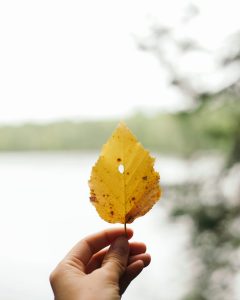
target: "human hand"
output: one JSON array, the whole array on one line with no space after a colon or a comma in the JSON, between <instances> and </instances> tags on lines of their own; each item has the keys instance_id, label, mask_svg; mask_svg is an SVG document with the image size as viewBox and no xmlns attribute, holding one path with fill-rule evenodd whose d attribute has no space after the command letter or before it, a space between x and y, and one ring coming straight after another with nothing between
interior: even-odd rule
<instances>
[{"instance_id":1,"label":"human hand","mask_svg":"<svg viewBox=\"0 0 240 300\"><path fill-rule=\"evenodd\" d=\"M94 234L83 239L71 250L50 275L50 282L55 296L55 300L119 300L121 296L133 279L138 276L143 268L150 264L150 255L145 253L146 249L145 244L136 242L128 243L128 241L133 235L133 231L127 228L127 239L124 235L124 229L117 229L110 229ZM104 248L110 245L109 250Z\"/></svg>"}]
</instances>

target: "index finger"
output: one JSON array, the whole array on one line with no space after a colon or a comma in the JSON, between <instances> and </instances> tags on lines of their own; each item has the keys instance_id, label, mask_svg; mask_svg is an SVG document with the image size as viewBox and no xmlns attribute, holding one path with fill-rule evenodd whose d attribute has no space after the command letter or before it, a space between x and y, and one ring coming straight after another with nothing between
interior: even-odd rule
<instances>
[{"instance_id":1,"label":"index finger","mask_svg":"<svg viewBox=\"0 0 240 300\"><path fill-rule=\"evenodd\" d=\"M116 238L120 236L125 235L125 231L124 228L116 228L112 229L107 229L98 233L96 233L85 238L78 242L68 254L66 258L69 259L77 259L80 264L81 264L81 268L82 268L84 272L84 268L90 260L93 255L99 251L112 243ZM126 229L127 238L130 239L133 235L133 231L129 228Z\"/></svg>"}]
</instances>

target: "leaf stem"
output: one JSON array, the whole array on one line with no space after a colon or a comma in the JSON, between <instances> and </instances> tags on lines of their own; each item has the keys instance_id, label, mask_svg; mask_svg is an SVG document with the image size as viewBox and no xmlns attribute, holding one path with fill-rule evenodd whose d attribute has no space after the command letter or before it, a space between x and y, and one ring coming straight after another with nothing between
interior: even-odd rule
<instances>
[{"instance_id":1,"label":"leaf stem","mask_svg":"<svg viewBox=\"0 0 240 300\"><path fill-rule=\"evenodd\" d=\"M124 224L125 236L127 239L127 229L126 222Z\"/></svg>"}]
</instances>

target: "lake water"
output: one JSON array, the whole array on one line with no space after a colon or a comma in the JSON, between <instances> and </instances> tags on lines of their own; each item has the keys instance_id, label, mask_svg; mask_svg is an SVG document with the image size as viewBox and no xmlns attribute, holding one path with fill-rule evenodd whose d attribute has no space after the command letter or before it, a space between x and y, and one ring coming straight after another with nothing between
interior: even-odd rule
<instances>
[{"instance_id":1,"label":"lake water","mask_svg":"<svg viewBox=\"0 0 240 300\"><path fill-rule=\"evenodd\" d=\"M108 227L120 226L106 223L97 215L94 207L89 203L89 197L88 180L92 166L97 158L97 153L56 153L0 153L0 201L1 205L0 216L1 247L0 252L0 298L4 300L32 300L53 299L52 292L48 280L50 272L61 259L76 242L84 236ZM185 289L187 283L191 276L191 266L188 255L184 247L187 242L188 227L181 223L169 223L164 203L167 199L167 189L162 199L147 215L136 220L131 226L135 231L134 240L143 241L148 245L148 251L152 256L152 263L131 285L123 298L133 300L150 299L179 300ZM180 183L191 175L192 165L185 161L174 158L161 158L157 156L156 167L161 172L161 184L165 186L170 183ZM202 164L200 173L193 172L199 176L204 172L204 164Z\"/></svg>"}]
</instances>

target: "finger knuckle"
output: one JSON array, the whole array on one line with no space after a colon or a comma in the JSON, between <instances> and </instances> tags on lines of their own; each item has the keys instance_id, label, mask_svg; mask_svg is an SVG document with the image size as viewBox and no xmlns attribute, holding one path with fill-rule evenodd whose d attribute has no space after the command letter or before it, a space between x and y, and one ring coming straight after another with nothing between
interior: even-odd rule
<instances>
[{"instance_id":1,"label":"finger knuckle","mask_svg":"<svg viewBox=\"0 0 240 300\"><path fill-rule=\"evenodd\" d=\"M61 276L62 272L62 268L61 265L58 265L50 274L49 279L50 283L52 286L56 284Z\"/></svg>"},{"instance_id":2,"label":"finger knuckle","mask_svg":"<svg viewBox=\"0 0 240 300\"><path fill-rule=\"evenodd\" d=\"M124 272L125 268L125 265L123 263L118 257L114 256L112 258L112 262L114 263L116 270L117 268L120 272Z\"/></svg>"},{"instance_id":3,"label":"finger knuckle","mask_svg":"<svg viewBox=\"0 0 240 300\"><path fill-rule=\"evenodd\" d=\"M54 285L57 280L58 276L58 273L55 269L54 271L52 271L49 277L50 284L53 285Z\"/></svg>"}]
</instances>

